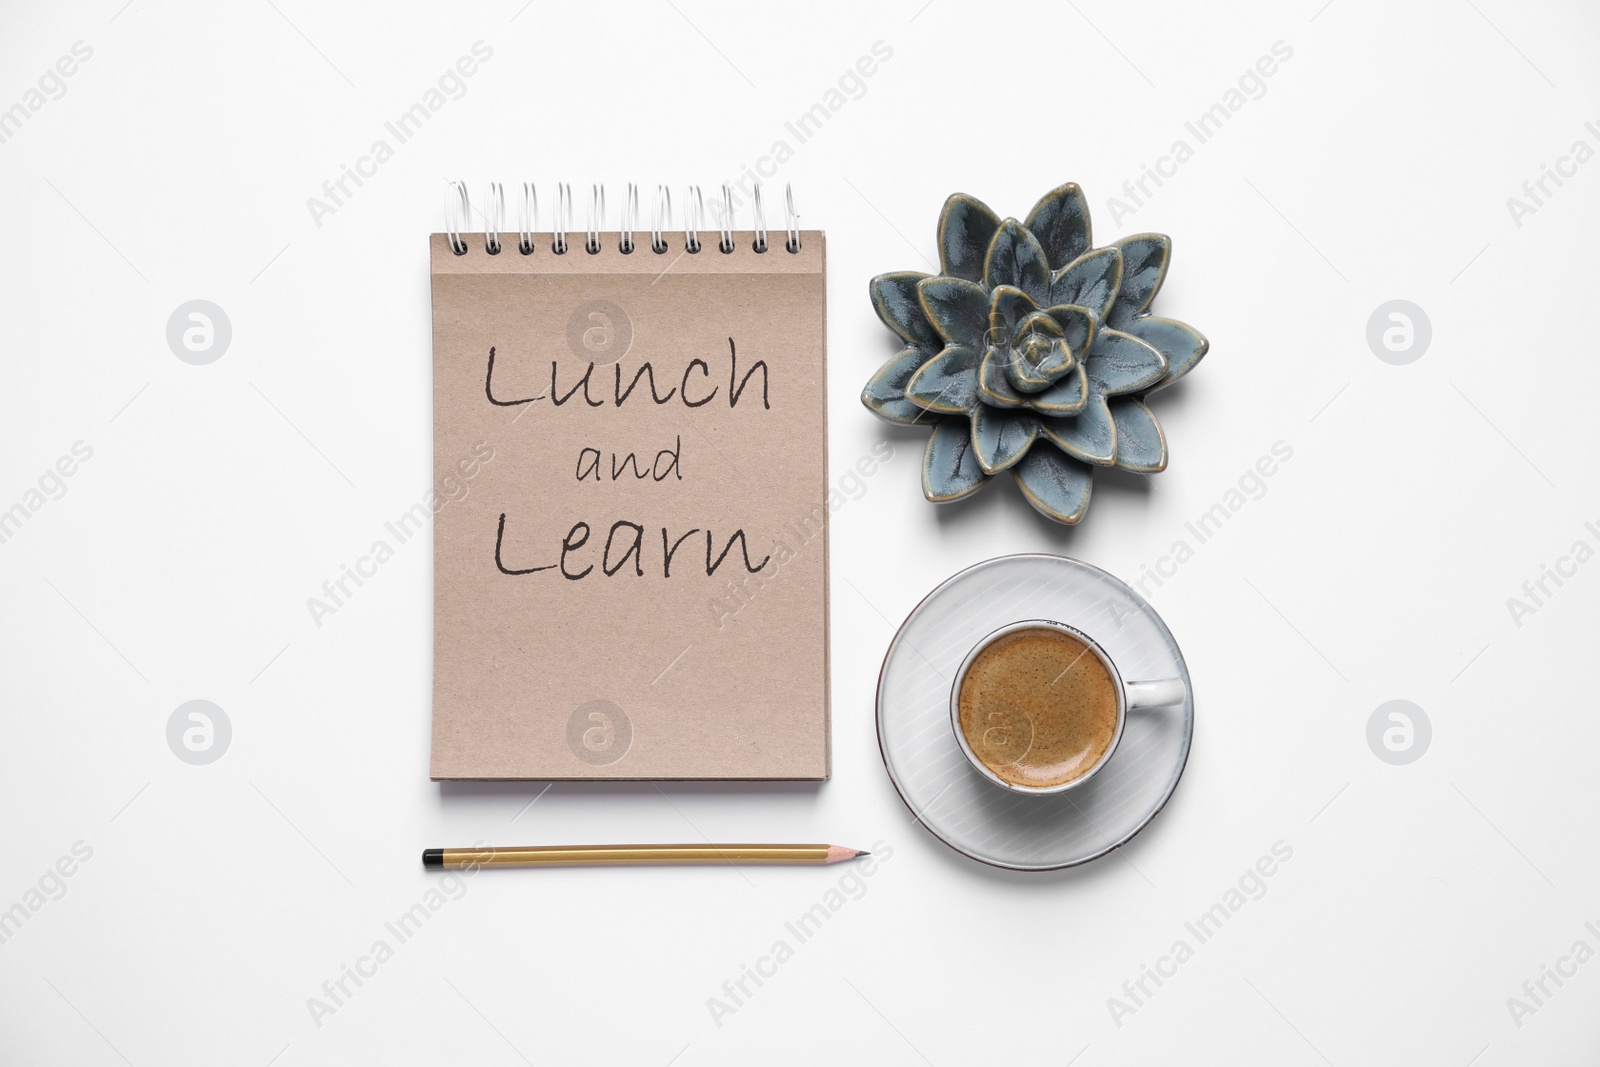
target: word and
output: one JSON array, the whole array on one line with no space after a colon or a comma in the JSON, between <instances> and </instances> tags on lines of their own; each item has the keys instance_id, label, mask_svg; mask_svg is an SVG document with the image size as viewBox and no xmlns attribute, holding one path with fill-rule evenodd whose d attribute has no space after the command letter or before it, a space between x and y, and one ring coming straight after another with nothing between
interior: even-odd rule
<instances>
[{"instance_id":1,"label":"word and","mask_svg":"<svg viewBox=\"0 0 1600 1067\"><path fill-rule=\"evenodd\" d=\"M50 102L62 99L68 91L67 80L77 72L81 63L87 62L94 54L93 48L83 40L73 42L68 54L60 57L37 78L36 85L26 90L18 102L0 112L0 144L6 143L19 133L23 125Z\"/></svg>"},{"instance_id":2,"label":"word and","mask_svg":"<svg viewBox=\"0 0 1600 1067\"><path fill-rule=\"evenodd\" d=\"M894 49L881 39L872 44L869 54L863 54L839 76L834 86L827 89L820 100L792 121L786 121L783 128L795 143L784 137L775 138L767 153L757 158L754 165L742 164L740 178L729 183L733 192L733 209L735 214L753 199L753 187L757 182L771 180L795 154L795 148L812 139L833 116L837 114L851 101L860 101L868 92L866 80L874 76L894 55ZM722 223L726 208L721 197L714 197L707 205L715 222Z\"/></svg>"},{"instance_id":3,"label":"word and","mask_svg":"<svg viewBox=\"0 0 1600 1067\"><path fill-rule=\"evenodd\" d=\"M1294 455L1293 447L1280 439L1238 478L1236 485L1225 491L1220 500L1194 520L1185 523L1185 529L1194 541L1181 537L1173 543L1167 554L1157 558L1153 564L1142 564L1140 577L1132 583L1146 599L1153 599L1149 584L1153 582L1158 589L1177 574L1179 568L1193 558L1198 547L1211 540L1232 517L1237 514L1251 501L1258 501L1267 495L1268 482Z\"/></svg>"},{"instance_id":4,"label":"word and","mask_svg":"<svg viewBox=\"0 0 1600 1067\"><path fill-rule=\"evenodd\" d=\"M80 465L93 457L94 449L81 439L72 444L69 455L63 455L37 479L36 487L27 489L16 503L0 513L0 545L16 536L26 521L51 501L63 498L69 489L66 480L76 474Z\"/></svg>"},{"instance_id":5,"label":"word and","mask_svg":"<svg viewBox=\"0 0 1600 1067\"><path fill-rule=\"evenodd\" d=\"M461 100L468 91L467 80L494 56L493 48L480 39L471 45L469 55L463 55L437 79L436 86L428 88L419 99L395 119L384 124L384 128L395 144L383 137L375 139L366 153L357 158L354 165L341 164L339 176L324 181L321 189L322 197L312 196L307 199L306 205L315 226L320 230L324 217L336 214L354 195L351 184L358 190L378 174L378 169L394 157L396 147L410 140L450 102Z\"/></svg>"},{"instance_id":6,"label":"word and","mask_svg":"<svg viewBox=\"0 0 1600 1067\"><path fill-rule=\"evenodd\" d=\"M1180 167L1194 157L1197 148L1215 137L1229 121L1251 101L1258 101L1266 95L1269 87L1267 83L1294 54L1293 48L1280 39L1237 79L1236 85L1227 89L1219 100L1193 120L1184 122L1185 130L1193 142L1183 136L1175 139L1168 152L1151 163L1142 164L1139 178L1124 181L1122 188L1125 199L1113 196L1107 200L1113 224L1137 213L1155 195L1151 185L1158 189L1177 174Z\"/></svg>"},{"instance_id":7,"label":"word and","mask_svg":"<svg viewBox=\"0 0 1600 1067\"><path fill-rule=\"evenodd\" d=\"M0 945L7 943L18 934L24 925L50 902L62 899L68 892L67 880L77 873L81 864L88 862L94 855L94 849L81 839L70 845L69 854L62 855L38 877L35 886L28 888L17 902L0 914Z\"/></svg>"},{"instance_id":8,"label":"word and","mask_svg":"<svg viewBox=\"0 0 1600 1067\"><path fill-rule=\"evenodd\" d=\"M380 967L394 958L397 949L412 940L421 929L449 903L462 899L469 888L465 880L475 875L481 867L481 861L461 866L459 876L453 871L440 876L437 888L429 889L419 900L393 920L384 922L383 927L388 937L380 937L352 964L341 963L338 974L322 983L321 996L313 995L306 999L306 1005L315 1028L322 1028L326 1018L340 1011L367 982L377 976ZM493 849L481 849L485 858L493 853ZM481 841L474 846L481 848Z\"/></svg>"},{"instance_id":9,"label":"word and","mask_svg":"<svg viewBox=\"0 0 1600 1067\"><path fill-rule=\"evenodd\" d=\"M1525 199L1514 195L1507 198L1506 205L1515 227L1520 229L1526 217L1534 215L1549 202L1568 180L1576 177L1579 168L1595 157L1596 149L1587 139L1579 138L1572 143L1567 153L1557 158L1553 164L1542 164L1539 176L1524 181L1521 190ZM1600 127L1593 119L1584 123L1584 131L1600 143Z\"/></svg>"},{"instance_id":10,"label":"word and","mask_svg":"<svg viewBox=\"0 0 1600 1067\"><path fill-rule=\"evenodd\" d=\"M335 614L349 602L368 580L377 576L380 567L396 556L396 549L431 527L431 518L450 503L465 501L470 491L470 483L495 456L493 447L486 441L479 441L435 487L429 489L420 500L393 520L384 523L384 530L393 538L394 544L382 536L374 541L365 554L357 558L354 566L341 563L340 574L322 584L323 599L315 596L307 598L306 605L316 628L321 629L325 617Z\"/></svg>"},{"instance_id":11,"label":"word and","mask_svg":"<svg viewBox=\"0 0 1600 1067\"><path fill-rule=\"evenodd\" d=\"M652 479L658 483L673 475L680 481L684 478L680 466L682 440L677 434L673 448L660 450L649 467L642 470L636 452L630 452L624 457L615 451L611 453L609 476L610 481L620 481L632 467L632 477L636 480ZM575 479L581 481L588 479L598 482L602 481L602 462L603 454L600 449L586 445L580 451L576 466Z\"/></svg>"},{"instance_id":12,"label":"word and","mask_svg":"<svg viewBox=\"0 0 1600 1067\"><path fill-rule=\"evenodd\" d=\"M797 948L812 940L831 919L849 903L863 898L868 890L867 880L874 876L880 866L892 859L894 849L880 839L874 842L869 850L870 854L852 862L853 869L840 877L832 888L826 890L821 899L793 920L784 922L784 930L788 937L780 937L752 964L741 963L738 976L724 981L721 987L722 997L712 996L705 1000L714 1027L721 1028L724 1018L737 1014L767 982L777 976L780 967L794 958Z\"/></svg>"},{"instance_id":13,"label":"word and","mask_svg":"<svg viewBox=\"0 0 1600 1067\"><path fill-rule=\"evenodd\" d=\"M1570 948L1567 953L1557 958L1553 965L1541 964L1539 976L1524 981L1521 988L1522 997L1514 995L1507 998L1506 1006L1516 1028L1521 1029L1527 1017L1537 1014L1569 980L1577 976L1579 968L1595 957L1596 952L1587 940L1580 938ZM1586 933L1600 944L1600 928L1592 920L1583 925Z\"/></svg>"},{"instance_id":14,"label":"word and","mask_svg":"<svg viewBox=\"0 0 1600 1067\"><path fill-rule=\"evenodd\" d=\"M620 363L614 364L613 406L619 408L633 396L642 380L648 380L648 392L639 392L640 402L647 399L658 406L670 403L676 395L684 407L701 408L716 398L722 386L710 385L711 367L704 359L692 358L684 368L679 383L662 394L657 391L654 365L646 360L634 372L627 388L622 388L623 371ZM493 385L496 348L490 347L485 380L485 394L490 403L502 407L513 407L548 398L557 408L572 400L581 390L583 403L592 409L606 406L603 385L598 400L589 394L596 363L587 363L581 376L563 392L559 385L560 361L551 360L550 392L512 400L497 399ZM764 409L770 409L768 366L764 360L758 360L747 369L743 377L739 378L736 345L733 338L729 336L730 360L726 399L728 408L736 408L756 371L761 371L760 399ZM698 367L699 374L694 383L694 399L690 397L691 379Z\"/></svg>"},{"instance_id":15,"label":"word and","mask_svg":"<svg viewBox=\"0 0 1600 1067\"><path fill-rule=\"evenodd\" d=\"M1107 1008L1116 1027L1120 1029L1125 1018L1146 1007L1166 982L1176 976L1181 966L1194 958L1197 948L1212 940L1221 929L1250 902L1262 899L1268 893L1268 881L1295 855L1292 847L1280 839L1271 846L1270 854L1259 857L1215 903L1195 920L1185 922L1184 927L1190 938L1178 937L1166 953L1156 959L1154 965L1141 963L1139 975L1123 982L1120 996L1107 997Z\"/></svg>"},{"instance_id":16,"label":"word and","mask_svg":"<svg viewBox=\"0 0 1600 1067\"><path fill-rule=\"evenodd\" d=\"M1542 563L1538 574L1524 581L1521 588L1522 596L1507 597L1506 605L1515 627L1519 629L1523 626L1525 617L1538 613L1567 582L1577 576L1579 568L1597 556L1596 545L1600 545L1600 525L1593 521L1585 522L1584 530L1595 542L1580 538L1573 543L1566 554L1556 557L1554 564Z\"/></svg>"},{"instance_id":17,"label":"word and","mask_svg":"<svg viewBox=\"0 0 1600 1067\"><path fill-rule=\"evenodd\" d=\"M782 568L793 559L824 530L825 514L822 506L818 505L783 524L776 542L772 569L747 575L738 581L728 580L721 595L710 598L708 608L719 629L731 622L754 601L755 597L782 573ZM894 458L894 447L889 441L880 441L873 446L871 454L862 456L836 480L827 497L827 514L835 514L848 503L862 499L868 490L866 479L872 478L883 465Z\"/></svg>"}]
</instances>

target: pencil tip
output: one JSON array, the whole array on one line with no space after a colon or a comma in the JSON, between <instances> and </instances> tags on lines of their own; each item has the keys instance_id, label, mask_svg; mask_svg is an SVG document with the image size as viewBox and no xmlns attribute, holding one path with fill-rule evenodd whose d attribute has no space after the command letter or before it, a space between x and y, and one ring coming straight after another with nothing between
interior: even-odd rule
<instances>
[{"instance_id":1,"label":"pencil tip","mask_svg":"<svg viewBox=\"0 0 1600 1067\"><path fill-rule=\"evenodd\" d=\"M829 864L851 860L871 854L867 851L838 845L829 845L825 862Z\"/></svg>"}]
</instances>

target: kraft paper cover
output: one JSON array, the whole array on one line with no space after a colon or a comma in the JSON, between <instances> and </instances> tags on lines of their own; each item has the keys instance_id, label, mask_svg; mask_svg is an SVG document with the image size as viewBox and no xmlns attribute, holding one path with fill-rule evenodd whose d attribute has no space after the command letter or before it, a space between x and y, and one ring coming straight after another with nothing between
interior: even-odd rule
<instances>
[{"instance_id":1,"label":"kraft paper cover","mask_svg":"<svg viewBox=\"0 0 1600 1067\"><path fill-rule=\"evenodd\" d=\"M765 254L753 252L753 233L737 233L733 253L721 253L712 232L699 253L653 253L646 240L626 256L611 242L591 256L577 234L565 255L553 254L548 238L526 257L511 238L497 256L485 253L482 235L466 235L469 252L455 256L441 233L431 236L435 420L435 647L431 775L437 779L822 779L829 774L824 239L808 230L798 254L785 251L780 234Z\"/></svg>"}]
</instances>

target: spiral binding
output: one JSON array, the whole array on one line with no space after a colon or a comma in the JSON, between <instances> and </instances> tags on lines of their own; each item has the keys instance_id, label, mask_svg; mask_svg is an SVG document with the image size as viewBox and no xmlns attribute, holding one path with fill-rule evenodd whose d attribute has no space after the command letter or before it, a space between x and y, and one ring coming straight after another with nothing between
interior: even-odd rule
<instances>
[{"instance_id":1,"label":"spiral binding","mask_svg":"<svg viewBox=\"0 0 1600 1067\"><path fill-rule=\"evenodd\" d=\"M652 221L652 250L659 255L668 251L668 246L662 231L671 229L671 199L670 190L664 185L658 185Z\"/></svg>"},{"instance_id":2,"label":"spiral binding","mask_svg":"<svg viewBox=\"0 0 1600 1067\"><path fill-rule=\"evenodd\" d=\"M603 185L595 184L592 188L585 249L589 254L597 254L601 249L600 232L604 225L605 203L605 193Z\"/></svg>"},{"instance_id":3,"label":"spiral binding","mask_svg":"<svg viewBox=\"0 0 1600 1067\"><path fill-rule=\"evenodd\" d=\"M619 250L624 254L631 254L635 247L633 234L638 218L638 193L636 184L631 182L627 184L627 189L622 208Z\"/></svg>"},{"instance_id":4,"label":"spiral binding","mask_svg":"<svg viewBox=\"0 0 1600 1067\"><path fill-rule=\"evenodd\" d=\"M469 252L466 236L474 210L465 182L449 181L445 196L446 238L456 256ZM488 183L482 219L486 254L498 255L505 249L500 236L505 229L505 195L502 183ZM539 228L539 203L536 185L524 181L518 208L518 237L516 248L522 256L536 253ZM667 185L657 185L652 209L649 250L657 255L667 253L671 246L667 236L673 229L672 194ZM684 253L699 254L704 248L700 235L706 227L706 206L701 186L689 185L684 203ZM567 255L574 214L571 185L558 182L550 253ZM605 244L606 187L592 184L583 247L588 254L599 254ZM638 185L629 182L621 205L617 249L622 255L636 252L635 232L640 222ZM721 192L722 211L718 224L717 250L725 255L735 251L734 226L735 207L732 185L724 181ZM770 250L760 181L755 183L752 190L753 250L760 255ZM785 250L791 254L801 252L801 233L791 185L786 185L784 202Z\"/></svg>"},{"instance_id":5,"label":"spiral binding","mask_svg":"<svg viewBox=\"0 0 1600 1067\"><path fill-rule=\"evenodd\" d=\"M499 235L504 223L504 198L503 189L500 183L490 183L485 224L486 249L491 255L498 254L502 250Z\"/></svg>"},{"instance_id":6,"label":"spiral binding","mask_svg":"<svg viewBox=\"0 0 1600 1067\"><path fill-rule=\"evenodd\" d=\"M573 221L572 196L569 183L557 183L557 210L552 251L556 254L564 254L568 251L567 234L572 229Z\"/></svg>"},{"instance_id":7,"label":"spiral binding","mask_svg":"<svg viewBox=\"0 0 1600 1067\"><path fill-rule=\"evenodd\" d=\"M538 208L537 191L533 184L524 182L523 187L523 196L519 212L519 251L524 255L531 254L534 249L533 236L538 228ZM460 255L464 249L457 249L453 243L451 248Z\"/></svg>"}]
</instances>

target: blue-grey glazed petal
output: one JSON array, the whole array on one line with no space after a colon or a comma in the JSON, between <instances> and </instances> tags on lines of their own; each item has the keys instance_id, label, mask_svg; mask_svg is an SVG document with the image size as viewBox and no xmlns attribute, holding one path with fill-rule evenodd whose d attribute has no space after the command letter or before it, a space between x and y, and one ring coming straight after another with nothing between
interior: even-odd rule
<instances>
[{"instance_id":1,"label":"blue-grey glazed petal","mask_svg":"<svg viewBox=\"0 0 1600 1067\"><path fill-rule=\"evenodd\" d=\"M1038 201L1023 223L1041 244L1052 266L1068 265L1091 247L1091 226L1088 204L1077 183L1067 183L1048 193Z\"/></svg>"},{"instance_id":2,"label":"blue-grey glazed petal","mask_svg":"<svg viewBox=\"0 0 1600 1067\"><path fill-rule=\"evenodd\" d=\"M1043 391L1068 374L1077 364L1076 358L1063 339L1056 337L1050 343L1045 355L1036 361L1016 355L1007 362L1007 374L1012 385L1019 393L1032 394ZM1049 316L1041 316L1045 321L1049 321L1054 328L1060 329Z\"/></svg>"},{"instance_id":3,"label":"blue-grey glazed petal","mask_svg":"<svg viewBox=\"0 0 1600 1067\"><path fill-rule=\"evenodd\" d=\"M907 347L888 361L868 382L861 395L862 403L877 416L889 422L906 424L927 422L931 418L926 410L906 398L905 387L913 375L937 353L932 350L916 347Z\"/></svg>"},{"instance_id":4,"label":"blue-grey glazed petal","mask_svg":"<svg viewBox=\"0 0 1600 1067\"><path fill-rule=\"evenodd\" d=\"M1045 390L1027 395L1025 399L1029 406L1042 415L1056 417L1077 415L1083 412L1088 402L1090 393L1083 366L1080 364Z\"/></svg>"},{"instance_id":5,"label":"blue-grey glazed petal","mask_svg":"<svg viewBox=\"0 0 1600 1067\"><path fill-rule=\"evenodd\" d=\"M1208 351L1209 341L1192 327L1180 321L1156 316L1141 316L1129 322L1123 327L1123 331L1139 338L1160 351L1168 360L1167 374L1150 389L1162 388L1182 377L1195 367Z\"/></svg>"},{"instance_id":6,"label":"blue-grey glazed petal","mask_svg":"<svg viewBox=\"0 0 1600 1067\"><path fill-rule=\"evenodd\" d=\"M973 448L979 463L985 473L992 475L1017 463L1028 450L1038 435L1039 427L1037 420L1030 415L1009 413L980 404L973 409L971 416L971 431Z\"/></svg>"},{"instance_id":7,"label":"blue-grey glazed petal","mask_svg":"<svg viewBox=\"0 0 1600 1067\"><path fill-rule=\"evenodd\" d=\"M911 375L905 386L906 399L927 410L943 414L964 415L977 403L977 370L979 362L978 352L969 345L948 345Z\"/></svg>"},{"instance_id":8,"label":"blue-grey glazed petal","mask_svg":"<svg viewBox=\"0 0 1600 1067\"><path fill-rule=\"evenodd\" d=\"M942 274L975 282L982 281L987 250L1000 223L998 216L978 199L959 193L948 198L941 212L938 227L938 238Z\"/></svg>"},{"instance_id":9,"label":"blue-grey glazed petal","mask_svg":"<svg viewBox=\"0 0 1600 1067\"><path fill-rule=\"evenodd\" d=\"M1092 486L1092 468L1062 453L1058 449L1040 446L1031 448L1025 457L1012 469L1016 482L1027 500L1037 511L1058 522L1074 525L1084 516L1089 502Z\"/></svg>"},{"instance_id":10,"label":"blue-grey glazed petal","mask_svg":"<svg viewBox=\"0 0 1600 1067\"><path fill-rule=\"evenodd\" d=\"M969 422L965 419L947 419L937 423L925 451L923 467L923 486L926 499L936 503L948 502L967 496L981 488L988 478L980 466L971 446Z\"/></svg>"},{"instance_id":11,"label":"blue-grey glazed petal","mask_svg":"<svg viewBox=\"0 0 1600 1067\"><path fill-rule=\"evenodd\" d=\"M1090 349L1098 329L1096 318L1092 310L1082 306L1068 304L1049 307L1045 310L1063 329L1062 335L1068 346L1081 361Z\"/></svg>"},{"instance_id":12,"label":"blue-grey glazed petal","mask_svg":"<svg viewBox=\"0 0 1600 1067\"><path fill-rule=\"evenodd\" d=\"M982 348L988 326L989 310L989 295L982 285L957 278L940 276L923 279L917 285L919 300L928 318L945 342Z\"/></svg>"},{"instance_id":13,"label":"blue-grey glazed petal","mask_svg":"<svg viewBox=\"0 0 1600 1067\"><path fill-rule=\"evenodd\" d=\"M1009 346L990 346L985 352L980 365L978 380L979 397L982 403L1003 408L1016 408L1028 406L1030 400L1013 386L1007 371L1012 358L1012 352Z\"/></svg>"},{"instance_id":14,"label":"blue-grey glazed petal","mask_svg":"<svg viewBox=\"0 0 1600 1067\"><path fill-rule=\"evenodd\" d=\"M1075 416L1060 418L1041 418L1041 428L1046 437L1073 457L1091 464L1109 466L1113 464L1116 454L1116 432L1105 397L1095 394L1091 388L1089 399L1082 412Z\"/></svg>"},{"instance_id":15,"label":"blue-grey glazed petal","mask_svg":"<svg viewBox=\"0 0 1600 1067\"><path fill-rule=\"evenodd\" d=\"M942 346L942 341L921 305L917 291L917 283L929 276L920 272L889 272L876 276L869 283L869 291L874 308L882 321L893 330L909 345L926 347L935 350Z\"/></svg>"},{"instance_id":16,"label":"blue-grey glazed petal","mask_svg":"<svg viewBox=\"0 0 1600 1067\"><path fill-rule=\"evenodd\" d=\"M1150 388L1166 375L1168 367L1165 357L1154 347L1134 336L1114 329L1101 329L1097 334L1084 363L1091 385L1095 392L1109 396L1129 394Z\"/></svg>"},{"instance_id":17,"label":"blue-grey glazed petal","mask_svg":"<svg viewBox=\"0 0 1600 1067\"><path fill-rule=\"evenodd\" d=\"M1148 309L1164 280L1170 259L1170 238L1160 234L1141 234L1123 238L1114 244L1122 252L1123 268L1121 287L1108 317L1109 325L1119 329L1130 320Z\"/></svg>"},{"instance_id":18,"label":"blue-grey glazed petal","mask_svg":"<svg viewBox=\"0 0 1600 1067\"><path fill-rule=\"evenodd\" d=\"M1017 323L1017 339L1020 340L1031 335L1042 335L1050 338L1064 339L1065 331L1061 323L1048 311L1032 311L1022 317Z\"/></svg>"},{"instance_id":19,"label":"blue-grey glazed petal","mask_svg":"<svg viewBox=\"0 0 1600 1067\"><path fill-rule=\"evenodd\" d=\"M1010 340L1021 322L1029 315L1038 310L1038 305L1021 289L1008 285L1002 285L993 289L990 295L989 328L993 335L989 339L991 343Z\"/></svg>"},{"instance_id":20,"label":"blue-grey glazed petal","mask_svg":"<svg viewBox=\"0 0 1600 1067\"><path fill-rule=\"evenodd\" d=\"M987 253L984 268L984 284L991 289L1003 285L1013 286L1024 291L1039 305L1049 301L1051 274L1047 258L1037 239L1013 219L1006 219L995 234Z\"/></svg>"},{"instance_id":21,"label":"blue-grey glazed petal","mask_svg":"<svg viewBox=\"0 0 1600 1067\"><path fill-rule=\"evenodd\" d=\"M1029 367L1025 358L1015 345L1008 345L1002 347L997 357L1002 363L1007 381L1015 392L1024 395L1048 387L1049 381L1030 381Z\"/></svg>"},{"instance_id":22,"label":"blue-grey glazed petal","mask_svg":"<svg viewBox=\"0 0 1600 1067\"><path fill-rule=\"evenodd\" d=\"M1121 251L1113 246L1087 252L1052 275L1050 303L1079 305L1090 309L1102 320L1108 315L1120 290L1123 270Z\"/></svg>"},{"instance_id":23,"label":"blue-grey glazed petal","mask_svg":"<svg viewBox=\"0 0 1600 1067\"><path fill-rule=\"evenodd\" d=\"M1116 430L1116 467L1142 473L1156 473L1166 468L1167 454L1163 432L1155 416L1142 401L1130 397L1119 397L1109 401L1109 407Z\"/></svg>"}]
</instances>

